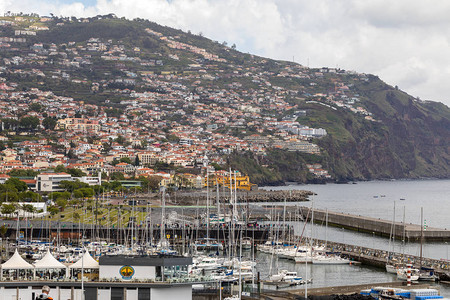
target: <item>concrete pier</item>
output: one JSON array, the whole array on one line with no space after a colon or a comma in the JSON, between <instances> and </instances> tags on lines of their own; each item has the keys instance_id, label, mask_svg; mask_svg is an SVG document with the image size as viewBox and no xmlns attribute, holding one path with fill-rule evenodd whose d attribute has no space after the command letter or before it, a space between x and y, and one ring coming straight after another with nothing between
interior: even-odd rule
<instances>
[{"instance_id":1,"label":"concrete pier","mask_svg":"<svg viewBox=\"0 0 450 300\"><path fill-rule=\"evenodd\" d=\"M339 286L328 287L316 288L308 288L308 296L314 295L315 296L329 295L338 294L350 294L359 293L363 290L381 286L384 287L400 288L405 289L423 289L430 288L430 284L414 284L413 286L407 287L405 282L394 281L396 282L377 283L363 284L359 285ZM305 288L287 291L291 294L300 296L304 296L305 292ZM438 289L440 287L433 286L434 289Z\"/></svg>"},{"instance_id":2,"label":"concrete pier","mask_svg":"<svg viewBox=\"0 0 450 300\"><path fill-rule=\"evenodd\" d=\"M421 226L416 224L397 222L393 225L393 221L357 215L328 211L328 225L353 230L360 232L373 233L377 235L389 237L392 233L396 239L402 240L404 235L406 241L418 241L421 237ZM427 227L423 232L424 241L450 241L450 230L430 227ZM326 210L314 209L314 222L325 224L326 219ZM311 213L308 214L310 208L306 207L300 207L300 212L304 219L310 221L311 217Z\"/></svg>"}]
</instances>

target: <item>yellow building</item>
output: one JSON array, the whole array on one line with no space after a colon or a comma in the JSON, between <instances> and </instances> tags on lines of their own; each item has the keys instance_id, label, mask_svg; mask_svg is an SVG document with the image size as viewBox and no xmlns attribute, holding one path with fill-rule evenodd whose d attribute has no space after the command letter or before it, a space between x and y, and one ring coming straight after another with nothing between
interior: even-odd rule
<instances>
[{"instance_id":1,"label":"yellow building","mask_svg":"<svg viewBox=\"0 0 450 300\"><path fill-rule=\"evenodd\" d=\"M208 175L208 184L211 188L217 185L222 186L229 187L233 188L250 191L255 185L250 182L249 176L243 175L239 172L235 172L231 173L231 177L228 172L218 171ZM207 181L205 176L204 181L204 187L208 186L207 185Z\"/></svg>"}]
</instances>

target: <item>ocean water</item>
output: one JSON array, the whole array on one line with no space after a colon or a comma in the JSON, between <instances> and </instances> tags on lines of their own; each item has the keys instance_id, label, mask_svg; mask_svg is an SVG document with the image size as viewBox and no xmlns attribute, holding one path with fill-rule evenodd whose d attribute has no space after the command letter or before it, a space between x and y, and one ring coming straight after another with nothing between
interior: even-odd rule
<instances>
[{"instance_id":1,"label":"ocean water","mask_svg":"<svg viewBox=\"0 0 450 300\"><path fill-rule=\"evenodd\" d=\"M279 190L309 190L315 193L311 198L315 208L379 218L393 221L395 205L395 218L396 222L402 222L404 213L406 223L420 224L421 211L423 207L423 216L427 226L441 228L450 228L450 180L399 180L397 181L379 181L359 182L355 184L298 185L291 185L275 187L264 187L264 189ZM371 234L355 232L333 227L327 229L323 226L315 225L313 231L314 237L321 239L327 238L332 241L387 250L393 250L397 252L404 252L409 254L418 255L420 250L420 244L406 241L396 240L393 245L389 243L389 239ZM430 258L441 259L448 259L450 254L450 243L428 243L423 246L423 255ZM306 234L311 236L311 228L307 223ZM302 222L298 222L297 229L303 228ZM311 203L302 203L299 205L311 205Z\"/></svg>"},{"instance_id":2,"label":"ocean water","mask_svg":"<svg viewBox=\"0 0 450 300\"><path fill-rule=\"evenodd\" d=\"M421 210L423 208L424 219L429 227L450 228L450 180L404 180L400 181L381 181L359 182L355 184L299 185L291 185L275 187L263 187L263 189L274 190L309 190L315 193L311 198L314 202L315 208L385 219L391 221L394 217L394 205L396 222L402 222L404 214L406 222L420 224ZM299 276L304 276L306 269L314 282L309 287L318 287L347 285L395 281L397 276L385 272L380 269L361 266L351 266L347 265L329 266L296 264L285 260L278 260L278 270L286 269L298 272ZM403 242L399 240L389 243L389 239L372 234L360 233L339 228L314 225L312 229L310 224L306 224L306 237L312 235L316 238L356 245L411 254L419 255L420 245L416 243ZM449 259L449 243L426 243L423 247L423 255L430 258L441 259ZM271 255L257 254L258 269L267 274L270 269ZM450 288L444 285L438 285L444 297L450 298ZM303 222L296 222L295 230L298 234L303 227ZM308 206L312 203L299 203Z\"/></svg>"}]
</instances>

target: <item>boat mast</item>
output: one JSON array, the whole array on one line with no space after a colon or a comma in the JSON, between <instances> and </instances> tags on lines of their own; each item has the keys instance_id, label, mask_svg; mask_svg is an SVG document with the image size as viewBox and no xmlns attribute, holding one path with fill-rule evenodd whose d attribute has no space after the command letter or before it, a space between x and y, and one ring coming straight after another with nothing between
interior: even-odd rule
<instances>
[{"instance_id":1,"label":"boat mast","mask_svg":"<svg viewBox=\"0 0 450 300\"><path fill-rule=\"evenodd\" d=\"M229 172L229 182L230 194L231 214L231 223L229 235L229 257L231 258L232 253L233 249L234 239L234 210L235 212L234 203L233 191L232 178L232 172L230 167Z\"/></svg>"},{"instance_id":2,"label":"boat mast","mask_svg":"<svg viewBox=\"0 0 450 300\"><path fill-rule=\"evenodd\" d=\"M405 250L405 242L406 234L405 217L405 210L406 206L404 206L403 209L403 233L402 238L403 250L402 252L404 258Z\"/></svg>"},{"instance_id":3,"label":"boat mast","mask_svg":"<svg viewBox=\"0 0 450 300\"><path fill-rule=\"evenodd\" d=\"M423 238L424 240L423 233L424 226L423 219L423 207L421 207L421 230L420 247L420 269L422 266L423 248Z\"/></svg>"},{"instance_id":4,"label":"boat mast","mask_svg":"<svg viewBox=\"0 0 450 300\"><path fill-rule=\"evenodd\" d=\"M395 219L396 207L396 203L394 199L394 203L393 218L393 227L392 232L393 230L392 239L392 250L394 254L395 252L395 228L396 224Z\"/></svg>"},{"instance_id":5,"label":"boat mast","mask_svg":"<svg viewBox=\"0 0 450 300\"><path fill-rule=\"evenodd\" d=\"M242 295L242 229L241 227L240 234L240 243L239 260L239 299L241 299Z\"/></svg>"},{"instance_id":6,"label":"boat mast","mask_svg":"<svg viewBox=\"0 0 450 300\"><path fill-rule=\"evenodd\" d=\"M162 190L162 202L161 219L160 238L161 248L164 249L165 249L165 187L163 187Z\"/></svg>"},{"instance_id":7,"label":"boat mast","mask_svg":"<svg viewBox=\"0 0 450 300\"><path fill-rule=\"evenodd\" d=\"M217 241L219 244L220 240L220 204L219 187L217 175L217 171L215 171L216 188L216 192L217 200L216 198L217 206Z\"/></svg>"},{"instance_id":8,"label":"boat mast","mask_svg":"<svg viewBox=\"0 0 450 300\"><path fill-rule=\"evenodd\" d=\"M328 236L328 209L326 209L326 223L325 238L325 250L327 246Z\"/></svg>"},{"instance_id":9,"label":"boat mast","mask_svg":"<svg viewBox=\"0 0 450 300\"><path fill-rule=\"evenodd\" d=\"M283 243L287 242L286 241L286 230L285 232L286 224L286 195L284 198L283 216L283 224L282 235Z\"/></svg>"},{"instance_id":10,"label":"boat mast","mask_svg":"<svg viewBox=\"0 0 450 300\"><path fill-rule=\"evenodd\" d=\"M206 238L207 238L206 242L206 246L207 248L210 243L209 242L209 228L210 222L209 217L210 219L209 204L209 169L207 165L206 170L207 171L206 178L206 193L207 191L206 200L206 206L207 210L206 215L206 221L207 231Z\"/></svg>"},{"instance_id":11,"label":"boat mast","mask_svg":"<svg viewBox=\"0 0 450 300\"><path fill-rule=\"evenodd\" d=\"M234 171L234 211L235 209L234 215L236 216L238 223L240 220L239 216L238 218L237 203L237 184L236 171ZM233 229L233 237L235 237L235 226ZM237 255L237 247L235 247L235 253L233 254ZM241 242L240 240L239 242Z\"/></svg>"}]
</instances>

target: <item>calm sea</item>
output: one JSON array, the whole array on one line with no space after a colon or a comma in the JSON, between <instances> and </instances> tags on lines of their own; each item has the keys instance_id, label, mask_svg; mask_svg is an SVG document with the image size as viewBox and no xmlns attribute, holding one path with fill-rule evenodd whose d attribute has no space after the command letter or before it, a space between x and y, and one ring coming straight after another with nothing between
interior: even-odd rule
<instances>
[{"instance_id":1,"label":"calm sea","mask_svg":"<svg viewBox=\"0 0 450 300\"><path fill-rule=\"evenodd\" d=\"M355 184L298 185L291 185L276 187L263 187L269 190L310 190L317 194L312 197L315 208L392 220L394 216L394 205L395 207L395 220L401 223L404 215L406 222L420 224L420 214L422 207L427 226L431 227L450 228L450 180L401 180L397 181L381 181L359 182ZM395 280L396 277L376 269L350 266L316 266L308 266L314 280L312 287L346 285L373 282L384 282ZM402 243L402 241L395 241L394 245L390 244L388 239L370 234L360 233L337 228L314 225L313 232L314 237L350 244L370 247L387 250L393 250L418 255L420 250L420 245L416 243ZM426 243L423 248L425 258L449 259L449 245L445 243ZM300 275L304 274L306 266L283 261L279 261L280 267L298 271ZM261 269L267 270L270 259L263 255L259 255ZM450 290L441 286L442 295L450 297ZM311 235L311 229L307 223L306 235ZM300 221L297 228L303 227Z\"/></svg>"}]
</instances>

